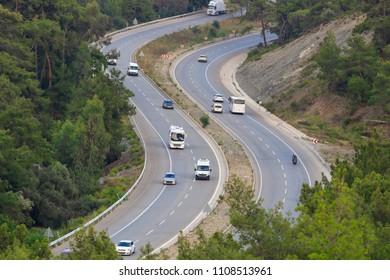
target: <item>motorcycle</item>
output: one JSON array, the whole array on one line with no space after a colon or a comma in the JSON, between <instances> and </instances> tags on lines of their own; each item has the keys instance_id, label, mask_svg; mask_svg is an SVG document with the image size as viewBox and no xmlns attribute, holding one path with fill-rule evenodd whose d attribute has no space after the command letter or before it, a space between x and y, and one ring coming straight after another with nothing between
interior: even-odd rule
<instances>
[{"instance_id":1,"label":"motorcycle","mask_svg":"<svg viewBox=\"0 0 390 280\"><path fill-rule=\"evenodd\" d=\"M295 166L297 163L297 158L298 157L294 156L292 158L292 162Z\"/></svg>"}]
</instances>

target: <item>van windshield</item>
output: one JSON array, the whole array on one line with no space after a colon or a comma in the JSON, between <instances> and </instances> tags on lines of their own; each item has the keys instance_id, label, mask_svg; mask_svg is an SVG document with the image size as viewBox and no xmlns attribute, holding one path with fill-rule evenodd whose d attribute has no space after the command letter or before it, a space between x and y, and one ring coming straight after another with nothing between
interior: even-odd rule
<instances>
[{"instance_id":1,"label":"van windshield","mask_svg":"<svg viewBox=\"0 0 390 280\"><path fill-rule=\"evenodd\" d=\"M171 133L171 140L176 141L184 141L184 134L180 133Z\"/></svg>"},{"instance_id":2,"label":"van windshield","mask_svg":"<svg viewBox=\"0 0 390 280\"><path fill-rule=\"evenodd\" d=\"M198 165L197 168L198 171L209 171L209 166L206 166Z\"/></svg>"}]
</instances>

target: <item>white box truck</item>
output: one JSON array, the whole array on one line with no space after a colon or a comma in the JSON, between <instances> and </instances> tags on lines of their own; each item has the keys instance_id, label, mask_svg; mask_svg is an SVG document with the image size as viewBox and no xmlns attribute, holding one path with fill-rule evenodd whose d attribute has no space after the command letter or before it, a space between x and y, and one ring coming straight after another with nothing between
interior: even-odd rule
<instances>
[{"instance_id":1,"label":"white box truck","mask_svg":"<svg viewBox=\"0 0 390 280\"><path fill-rule=\"evenodd\" d=\"M224 0L211 0L208 5L207 14L210 15L217 15L226 13L226 6L224 2Z\"/></svg>"},{"instance_id":2,"label":"white box truck","mask_svg":"<svg viewBox=\"0 0 390 280\"><path fill-rule=\"evenodd\" d=\"M210 180L210 174L212 170L210 167L210 161L207 159L199 159L196 164L194 169L195 173L195 179L198 180L204 179L206 180Z\"/></svg>"}]
</instances>

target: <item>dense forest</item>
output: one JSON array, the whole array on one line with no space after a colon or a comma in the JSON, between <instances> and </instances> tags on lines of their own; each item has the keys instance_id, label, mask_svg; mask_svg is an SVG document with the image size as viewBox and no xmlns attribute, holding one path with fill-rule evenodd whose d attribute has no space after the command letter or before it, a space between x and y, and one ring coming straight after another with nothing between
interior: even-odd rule
<instances>
[{"instance_id":1,"label":"dense forest","mask_svg":"<svg viewBox=\"0 0 390 280\"><path fill-rule=\"evenodd\" d=\"M86 215L102 206L103 202L96 193L100 191L98 180L104 173L104 167L118 160L125 150L137 145L137 138L128 119L136 109L126 101L134 94L124 87L121 73L111 68L109 76L104 73L108 69L106 57L90 44L110 31L132 25L135 18L139 23L196 10L207 5L207 1L141 0L89 0L15 1L5 0L0 6L0 236L3 242L0 246L0 259L52 259L47 239L36 228L58 228L66 226L70 220ZM273 259L297 258L305 259L390 259L389 203L390 199L390 143L386 136L374 134L372 140L356 144L356 157L353 162L339 161L332 167L332 181L317 182L314 187L303 186L299 208L301 214L296 221L289 217L281 216L277 207L267 212L250 199L252 195L238 179L228 183L228 192L243 192L239 200L230 199L232 224L240 234L240 241L233 240L232 236L218 233L208 240L200 233L200 245L191 246L184 237L180 241L180 259L258 258ZM385 0L292 1L280 0L273 2L262 0L247 1L233 0L228 3L232 7L248 7L248 18L261 21L264 28L270 28L279 35L279 45L292 40L319 24L327 22L345 13L358 10L367 14L367 20L356 32L370 31L374 33L372 43L367 44L358 37L350 42L351 49L345 53L335 47L330 33L317 57L323 80L329 81L329 87L338 94L347 94L359 103L376 102L389 106L390 74L389 60L390 24ZM108 254L98 253L96 248L88 255L74 255L77 259L116 258L112 245L107 245ZM96 236L91 231L81 233L76 241L100 239L109 244L103 232ZM221 253L215 256L209 248ZM141 157L138 152L131 157Z\"/></svg>"}]
</instances>

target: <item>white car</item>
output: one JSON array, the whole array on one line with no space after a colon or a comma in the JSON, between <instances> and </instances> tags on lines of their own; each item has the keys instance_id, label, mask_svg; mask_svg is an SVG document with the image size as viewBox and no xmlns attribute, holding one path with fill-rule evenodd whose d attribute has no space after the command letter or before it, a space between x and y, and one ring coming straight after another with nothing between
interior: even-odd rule
<instances>
[{"instance_id":1,"label":"white car","mask_svg":"<svg viewBox=\"0 0 390 280\"><path fill-rule=\"evenodd\" d=\"M129 240L122 240L118 242L116 246L116 250L119 254L124 255L130 255L134 253L135 251L135 245L133 241Z\"/></svg>"},{"instance_id":2,"label":"white car","mask_svg":"<svg viewBox=\"0 0 390 280\"><path fill-rule=\"evenodd\" d=\"M224 100L223 96L220 94L218 93L214 95L213 100L215 102L223 102Z\"/></svg>"},{"instance_id":3,"label":"white car","mask_svg":"<svg viewBox=\"0 0 390 280\"><path fill-rule=\"evenodd\" d=\"M206 55L200 55L198 59L198 62L207 62L208 58Z\"/></svg>"},{"instance_id":4,"label":"white car","mask_svg":"<svg viewBox=\"0 0 390 280\"><path fill-rule=\"evenodd\" d=\"M108 61L108 65L117 65L117 59L113 58L110 58L106 61Z\"/></svg>"},{"instance_id":5,"label":"white car","mask_svg":"<svg viewBox=\"0 0 390 280\"><path fill-rule=\"evenodd\" d=\"M222 104L218 103L214 103L211 107L211 111L214 113L221 113L223 112L223 108Z\"/></svg>"}]
</instances>

